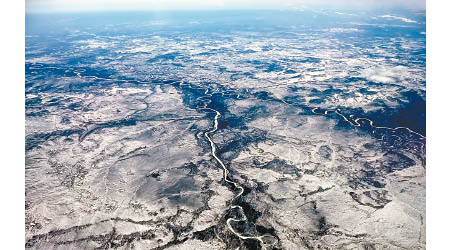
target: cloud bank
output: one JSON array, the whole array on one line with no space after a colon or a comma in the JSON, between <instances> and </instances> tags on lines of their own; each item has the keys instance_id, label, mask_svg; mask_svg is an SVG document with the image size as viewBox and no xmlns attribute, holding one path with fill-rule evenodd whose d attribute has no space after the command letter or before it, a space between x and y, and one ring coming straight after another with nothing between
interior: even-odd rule
<instances>
[{"instance_id":1,"label":"cloud bank","mask_svg":"<svg viewBox=\"0 0 450 250\"><path fill-rule=\"evenodd\" d=\"M278 1L270 0L26 0L26 12L47 12L70 11L106 11L129 10L200 10L255 9L300 9L314 7L322 8L343 9L363 9L386 8L421 9L425 9L425 0L276 0Z\"/></svg>"}]
</instances>

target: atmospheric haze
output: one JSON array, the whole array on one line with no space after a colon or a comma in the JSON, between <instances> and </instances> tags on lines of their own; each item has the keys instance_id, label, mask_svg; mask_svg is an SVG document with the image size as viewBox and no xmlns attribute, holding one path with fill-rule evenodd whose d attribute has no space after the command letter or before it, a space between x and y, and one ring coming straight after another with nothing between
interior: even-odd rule
<instances>
[{"instance_id":1,"label":"atmospheric haze","mask_svg":"<svg viewBox=\"0 0 450 250\"><path fill-rule=\"evenodd\" d=\"M127 1L123 0L70 0L66 1L62 0L26 0L26 12L65 12L100 11L113 11L136 10L142 11L171 10L227 10L250 9L297 9L314 8L337 9L388 9L393 8L421 10L425 9L425 0L413 0L409 1L401 0L368 0L364 1L358 0L305 0L301 1L291 0L280 0L276 1L270 0L247 0L243 1L235 0L143 0L131 0Z\"/></svg>"}]
</instances>

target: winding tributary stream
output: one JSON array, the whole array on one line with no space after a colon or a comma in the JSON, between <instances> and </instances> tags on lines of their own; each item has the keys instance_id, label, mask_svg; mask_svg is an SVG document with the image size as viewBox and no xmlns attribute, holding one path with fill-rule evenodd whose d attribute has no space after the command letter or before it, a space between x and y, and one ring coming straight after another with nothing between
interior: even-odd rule
<instances>
[{"instance_id":1,"label":"winding tributary stream","mask_svg":"<svg viewBox=\"0 0 450 250\"><path fill-rule=\"evenodd\" d=\"M208 140L210 144L211 148L211 153L212 155L223 169L223 180L227 183L231 185L236 189L239 190L238 192L231 201L228 210L237 209L240 213L242 215L242 219L230 218L227 219L226 223L229 230L240 239L245 240L251 239L259 241L262 249L266 249L265 244L263 240L264 237L273 237L272 235L268 234L261 235L257 236L247 236L242 234L238 232L232 227L231 223L234 222L242 222L240 221L246 222L247 218L242 207L234 203L240 197L241 197L245 189L237 183L232 180L228 177L229 171L221 159L217 156L216 151L217 153L217 147L212 139L210 135L217 131L218 127L218 120L221 115L219 111L212 109L216 114L214 118L214 125L213 129L205 132L204 135Z\"/></svg>"}]
</instances>

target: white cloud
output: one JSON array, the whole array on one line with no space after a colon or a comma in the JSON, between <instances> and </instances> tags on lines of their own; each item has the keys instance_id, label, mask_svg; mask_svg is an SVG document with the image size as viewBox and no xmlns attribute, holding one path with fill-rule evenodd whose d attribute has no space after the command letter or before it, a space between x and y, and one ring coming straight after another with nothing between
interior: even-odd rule
<instances>
[{"instance_id":1,"label":"white cloud","mask_svg":"<svg viewBox=\"0 0 450 250\"><path fill-rule=\"evenodd\" d=\"M330 28L328 29L324 29L323 31L334 33L345 33L354 32L358 32L359 30L355 28Z\"/></svg>"},{"instance_id":2,"label":"white cloud","mask_svg":"<svg viewBox=\"0 0 450 250\"><path fill-rule=\"evenodd\" d=\"M42 57L38 57L26 58L25 62L30 63L54 63L58 61L57 58L49 56L40 56Z\"/></svg>"},{"instance_id":3,"label":"white cloud","mask_svg":"<svg viewBox=\"0 0 450 250\"><path fill-rule=\"evenodd\" d=\"M418 23L415 21L407 18L391 15L384 15L380 17L383 17L381 18L394 19L401 20L401 21L409 23Z\"/></svg>"},{"instance_id":4,"label":"white cloud","mask_svg":"<svg viewBox=\"0 0 450 250\"><path fill-rule=\"evenodd\" d=\"M82 44L86 45L81 47L83 48L87 48L91 49L96 48L106 48L110 46L110 43L108 43L91 39L87 40L78 41L76 42Z\"/></svg>"},{"instance_id":5,"label":"white cloud","mask_svg":"<svg viewBox=\"0 0 450 250\"><path fill-rule=\"evenodd\" d=\"M368 68L364 70L361 74L361 75L367 79L375 82L384 83L398 83L410 78L412 78L411 73L409 72L407 67L401 66L390 67L382 65L381 66Z\"/></svg>"}]
</instances>

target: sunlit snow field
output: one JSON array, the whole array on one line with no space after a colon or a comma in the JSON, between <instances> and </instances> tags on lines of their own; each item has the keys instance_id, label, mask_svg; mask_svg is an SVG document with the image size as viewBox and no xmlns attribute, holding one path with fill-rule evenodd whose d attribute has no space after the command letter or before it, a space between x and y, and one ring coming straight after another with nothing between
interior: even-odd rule
<instances>
[{"instance_id":1,"label":"sunlit snow field","mask_svg":"<svg viewBox=\"0 0 450 250\"><path fill-rule=\"evenodd\" d=\"M27 14L25 59L26 139L26 248L37 249L295 249L425 249L425 100L425 13L404 11L305 11L229 11Z\"/></svg>"}]
</instances>

